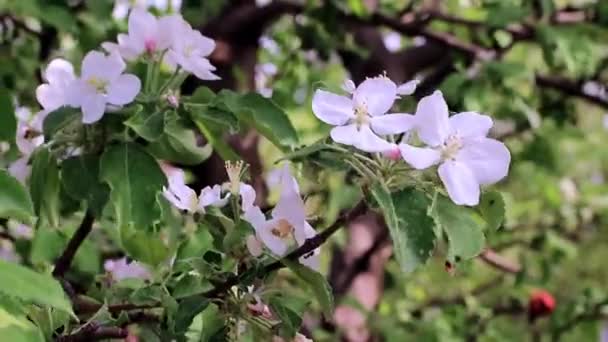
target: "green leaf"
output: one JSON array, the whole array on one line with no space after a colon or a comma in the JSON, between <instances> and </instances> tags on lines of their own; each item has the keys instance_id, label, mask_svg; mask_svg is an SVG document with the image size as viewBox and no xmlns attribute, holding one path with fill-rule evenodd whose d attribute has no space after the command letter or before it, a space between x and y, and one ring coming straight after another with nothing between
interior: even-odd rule
<instances>
[{"instance_id":1,"label":"green leaf","mask_svg":"<svg viewBox=\"0 0 608 342\"><path fill-rule=\"evenodd\" d=\"M114 206L117 223L121 230L132 228L139 230L145 230L151 227L160 216L160 209L156 199L156 194L161 191L167 182L166 178L155 159L136 144L122 144L109 147L102 156L100 167L100 178L110 185L111 190L110 194L111 202Z\"/></svg>"},{"instance_id":2,"label":"green leaf","mask_svg":"<svg viewBox=\"0 0 608 342\"><path fill-rule=\"evenodd\" d=\"M101 182L99 178L99 168L100 161L98 157L93 155L83 155L69 158L63 161L61 165L61 179L64 190L70 197L77 201L86 201L88 206L94 213L96 217L100 217L109 195L109 188L107 184Z\"/></svg>"},{"instance_id":3,"label":"green leaf","mask_svg":"<svg viewBox=\"0 0 608 342\"><path fill-rule=\"evenodd\" d=\"M302 316L308 307L309 301L304 299L284 294L285 293L279 293L273 296L268 299L268 304L272 310L272 312L276 314L282 323L279 331L281 336L288 339L292 339L299 330L302 323Z\"/></svg>"},{"instance_id":4,"label":"green leaf","mask_svg":"<svg viewBox=\"0 0 608 342\"><path fill-rule=\"evenodd\" d=\"M206 308L209 306L209 300L205 299L200 296L192 296L187 298L180 301L178 309L173 320L172 319L174 333L179 334L185 333L192 323L193 319Z\"/></svg>"},{"instance_id":5,"label":"green leaf","mask_svg":"<svg viewBox=\"0 0 608 342\"><path fill-rule=\"evenodd\" d=\"M44 342L45 340L43 332L35 325L23 314L18 314L10 312L0 305L0 335L4 341L19 342Z\"/></svg>"},{"instance_id":6,"label":"green leaf","mask_svg":"<svg viewBox=\"0 0 608 342\"><path fill-rule=\"evenodd\" d=\"M432 254L435 247L435 243L436 237L434 231L435 222L428 212L431 202L424 193L412 188L399 191L392 194L392 198L399 224L399 233L406 236L400 241L405 241L405 245L399 247L404 249L403 252L398 254L405 258L400 263L405 272L410 272L416 269L419 265L423 265Z\"/></svg>"},{"instance_id":7,"label":"green leaf","mask_svg":"<svg viewBox=\"0 0 608 342\"><path fill-rule=\"evenodd\" d=\"M121 232L121 241L123 246L129 255L130 256L135 259L151 265L156 266L165 261L169 255L169 250L163 241L159 234L149 232L127 229L123 229Z\"/></svg>"},{"instance_id":8,"label":"green leaf","mask_svg":"<svg viewBox=\"0 0 608 342\"><path fill-rule=\"evenodd\" d=\"M41 147L33 155L32 169L30 179L30 192L34 206L35 213L45 222L49 224L53 227L57 227L59 223L60 197L60 179L57 161L49 149L45 147Z\"/></svg>"},{"instance_id":9,"label":"green leaf","mask_svg":"<svg viewBox=\"0 0 608 342\"><path fill-rule=\"evenodd\" d=\"M15 143L16 132L17 126L17 120L15 115L15 111L10 93L7 89L0 88L0 142L5 141L10 143L11 145Z\"/></svg>"},{"instance_id":10,"label":"green leaf","mask_svg":"<svg viewBox=\"0 0 608 342\"><path fill-rule=\"evenodd\" d=\"M392 239L395 256L403 272L411 272L430 257L435 245L434 222L427 214L428 207L430 202L423 193L413 189L403 190L392 195L384 183L377 182L371 188L371 193L382 211Z\"/></svg>"},{"instance_id":11,"label":"green leaf","mask_svg":"<svg viewBox=\"0 0 608 342\"><path fill-rule=\"evenodd\" d=\"M165 112L161 111L157 111L150 114L150 113L142 109L140 109L124 123L124 124L132 129L141 137L148 141L152 142L158 140L164 132Z\"/></svg>"},{"instance_id":12,"label":"green leaf","mask_svg":"<svg viewBox=\"0 0 608 342\"><path fill-rule=\"evenodd\" d=\"M199 115L195 113L191 113L191 118L199 130L204 136L208 142L212 145L214 149L220 156L224 160L240 160L241 158L224 140L221 132L212 129L208 123L206 123L204 118Z\"/></svg>"},{"instance_id":13,"label":"green leaf","mask_svg":"<svg viewBox=\"0 0 608 342\"><path fill-rule=\"evenodd\" d=\"M46 23L55 27L59 30L74 33L77 31L77 23L74 16L65 8L58 6L51 5L43 7L39 19Z\"/></svg>"},{"instance_id":14,"label":"green leaf","mask_svg":"<svg viewBox=\"0 0 608 342\"><path fill-rule=\"evenodd\" d=\"M485 243L485 238L482 229L478 223L473 217L473 212L470 208L456 205L443 195L437 195L431 211L433 216L438 224L446 234L449 242L448 259L454 262L475 257L482 251Z\"/></svg>"},{"instance_id":15,"label":"green leaf","mask_svg":"<svg viewBox=\"0 0 608 342\"><path fill-rule=\"evenodd\" d=\"M203 255L209 250L213 248L213 238L206 226L201 226L203 227L199 227L198 231L191 236L186 239L180 246L178 250L176 258L176 262L182 261L186 259L193 258L199 258Z\"/></svg>"},{"instance_id":16,"label":"green leaf","mask_svg":"<svg viewBox=\"0 0 608 342\"><path fill-rule=\"evenodd\" d=\"M43 123L43 130L45 141L50 141L57 132L71 129L75 126L80 126L80 111L74 108L68 107L62 107L48 114Z\"/></svg>"},{"instance_id":17,"label":"green leaf","mask_svg":"<svg viewBox=\"0 0 608 342\"><path fill-rule=\"evenodd\" d=\"M4 170L0 170L0 218L13 218L26 223L31 223L34 215L33 205L29 195L21 183L16 179L11 176Z\"/></svg>"},{"instance_id":18,"label":"green leaf","mask_svg":"<svg viewBox=\"0 0 608 342\"><path fill-rule=\"evenodd\" d=\"M281 260L292 272L306 283L313 292L321 307L325 316L328 318L332 316L334 308L334 300L331 287L323 275L297 262L285 259Z\"/></svg>"},{"instance_id":19,"label":"green leaf","mask_svg":"<svg viewBox=\"0 0 608 342\"><path fill-rule=\"evenodd\" d=\"M178 117L176 113L173 112L166 115L165 122L164 133L158 142L153 143L148 146L150 152L160 159L187 165L196 165L201 163L205 160L210 157L213 150L211 143L204 146L199 146L194 131L187 126L185 120Z\"/></svg>"},{"instance_id":20,"label":"green leaf","mask_svg":"<svg viewBox=\"0 0 608 342\"><path fill-rule=\"evenodd\" d=\"M68 313L72 313L72 309L71 304L58 281L48 275L37 273L23 266L5 261L0 259L0 273L2 277L0 284L0 293L28 302L49 306L64 311Z\"/></svg>"},{"instance_id":21,"label":"green leaf","mask_svg":"<svg viewBox=\"0 0 608 342\"><path fill-rule=\"evenodd\" d=\"M488 231L492 231L496 230L500 228L504 220L505 216L505 203L501 193L497 191L488 191L490 192L485 192L482 196L480 204L478 208L482 216L485 220L487 224Z\"/></svg>"},{"instance_id":22,"label":"green leaf","mask_svg":"<svg viewBox=\"0 0 608 342\"><path fill-rule=\"evenodd\" d=\"M316 154L321 151L327 150L331 150L331 146L324 142L326 140L322 138L322 140L311 145L296 149L295 151L285 154L283 157L276 161L277 164L281 161L286 160L296 161L301 160Z\"/></svg>"}]
</instances>

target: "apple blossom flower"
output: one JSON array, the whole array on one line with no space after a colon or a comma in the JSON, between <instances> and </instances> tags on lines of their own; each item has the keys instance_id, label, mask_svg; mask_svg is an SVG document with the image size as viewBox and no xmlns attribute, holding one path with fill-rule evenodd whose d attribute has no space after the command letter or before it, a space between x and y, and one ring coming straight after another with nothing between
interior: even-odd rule
<instances>
[{"instance_id":1,"label":"apple blossom flower","mask_svg":"<svg viewBox=\"0 0 608 342\"><path fill-rule=\"evenodd\" d=\"M119 106L125 105L130 103L135 99L141 88L141 82L135 75L129 74L123 74L126 66L122 59L116 54L106 55L97 51L91 51L83 58L81 77L75 81L71 89L71 94L77 101L78 107L81 107L83 115L82 123L89 124L99 121L105 112L107 104Z\"/></svg>"},{"instance_id":2,"label":"apple blossom flower","mask_svg":"<svg viewBox=\"0 0 608 342\"><path fill-rule=\"evenodd\" d=\"M419 102L415 116L415 122L418 138L429 147L415 147L403 142L399 146L403 159L417 169L425 169L433 165L440 164L438 170L439 176L446 187L449 196L457 205L478 205L480 195L480 186L496 183L507 175L510 161L510 152L503 143L486 137L493 124L492 118L473 112L462 112L449 117L448 108L441 92L436 90L432 95L427 96Z\"/></svg>"},{"instance_id":3,"label":"apple blossom flower","mask_svg":"<svg viewBox=\"0 0 608 342\"><path fill-rule=\"evenodd\" d=\"M314 228L306 221L306 211L304 202L300 195L296 179L290 174L287 165L284 165L280 179L281 194L279 201L271 213L271 218L267 219L259 207L253 207L244 213L243 218L247 221L254 227L256 234L256 238L260 241L274 254L278 256L284 256L294 239L299 247L308 239L316 235ZM300 258L301 263L313 269L319 269L319 257L320 249L318 249Z\"/></svg>"},{"instance_id":4,"label":"apple blossom flower","mask_svg":"<svg viewBox=\"0 0 608 342\"><path fill-rule=\"evenodd\" d=\"M385 76L379 76L374 78L369 78L362 82L352 93L352 98L335 94L322 90L316 90L312 102L312 108L315 115L321 120L328 124L336 126L331 130L330 135L335 142L353 146L367 152L382 152L390 149L391 144L378 136L402 133L407 131L413 127L413 116L409 114L387 114L397 97L397 85ZM348 81L345 88L352 89L352 84Z\"/></svg>"},{"instance_id":5,"label":"apple blossom flower","mask_svg":"<svg viewBox=\"0 0 608 342\"><path fill-rule=\"evenodd\" d=\"M117 43L103 43L102 46L108 53L117 52L125 59L130 61L135 60L143 54L154 55L155 53L163 51L169 48L172 42L171 29L173 21L180 20L177 16L167 16L159 18L141 8L135 8L130 14L128 20L128 34L119 34L117 37Z\"/></svg>"},{"instance_id":6,"label":"apple blossom flower","mask_svg":"<svg viewBox=\"0 0 608 342\"><path fill-rule=\"evenodd\" d=\"M193 74L201 80L216 80L220 78L212 72L216 69L207 58L215 48L215 41L203 35L198 31L193 29L183 18L176 16L171 16L169 24L172 25L168 29L172 34L171 40L172 44L168 51L166 60L168 64L173 66L178 65L184 70Z\"/></svg>"},{"instance_id":7,"label":"apple blossom flower","mask_svg":"<svg viewBox=\"0 0 608 342\"><path fill-rule=\"evenodd\" d=\"M112 13L112 17L118 20L126 18L130 10L138 8L141 9L145 9L150 7L154 7L160 11L165 12L179 12L182 4L182 0L116 0Z\"/></svg>"},{"instance_id":8,"label":"apple blossom flower","mask_svg":"<svg viewBox=\"0 0 608 342\"><path fill-rule=\"evenodd\" d=\"M127 262L127 258L123 257L123 258L111 260L106 260L104 263L104 267L105 271L109 273L114 281L120 281L124 279L129 279L131 278L147 280L152 278L151 272L149 270L146 266L136 261Z\"/></svg>"},{"instance_id":9,"label":"apple blossom flower","mask_svg":"<svg viewBox=\"0 0 608 342\"><path fill-rule=\"evenodd\" d=\"M31 156L37 147L43 144L45 137L41 134L42 130L42 125L46 112L42 111L32 115L31 111L25 107L18 107L15 112L17 119L16 144L21 156L9 165L8 170L10 174L21 182L24 183L30 173L30 167L28 164Z\"/></svg>"},{"instance_id":10,"label":"apple blossom flower","mask_svg":"<svg viewBox=\"0 0 608 342\"><path fill-rule=\"evenodd\" d=\"M63 59L55 59L49 63L49 64L42 74L43 78L47 83L38 86L36 90L36 98L46 112L51 112L65 105L69 105L73 102L70 96L70 90L72 85L75 80L74 69L71 63Z\"/></svg>"},{"instance_id":11,"label":"apple blossom flower","mask_svg":"<svg viewBox=\"0 0 608 342\"><path fill-rule=\"evenodd\" d=\"M417 87L420 82L419 80L411 80L397 87L397 94L400 95L406 96L411 95L415 92Z\"/></svg>"}]
</instances>

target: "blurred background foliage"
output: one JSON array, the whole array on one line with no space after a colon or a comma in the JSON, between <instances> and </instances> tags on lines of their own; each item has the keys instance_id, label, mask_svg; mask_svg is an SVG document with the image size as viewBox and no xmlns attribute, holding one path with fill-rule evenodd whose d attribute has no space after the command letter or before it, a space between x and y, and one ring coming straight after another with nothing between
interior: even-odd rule
<instances>
[{"instance_id":1,"label":"blurred background foliage","mask_svg":"<svg viewBox=\"0 0 608 342\"><path fill-rule=\"evenodd\" d=\"M359 81L384 72L397 83L416 78L422 82L414 96L418 99L436 89L442 89L453 111L480 111L495 118L494 136L507 142L514 157L509 177L497 187L505 199L507 218L497 231L486 230L489 251L473 261L446 265L444 254L438 253L423 268L404 276L390 256L385 234L344 230L324 251L324 266L341 305L333 319L323 320L315 307L304 315L304 328L318 341L348 340L423 341L478 341L540 340L593 341L608 335L604 330L608 322L608 248L608 114L608 0L312 0L306 1L184 0L181 11L191 24L219 42L211 62L219 68L224 80L206 86L242 90L254 89L287 110L304 143L312 143L326 136L328 128L313 117L310 106L313 91L319 87L338 90L345 77ZM73 61L126 28L126 21L112 18L113 0L0 0L0 85L18 106L37 108L33 91L40 82L40 68L59 55ZM359 190L344 173L310 167L303 178L311 214L330 222L356 199ZM37 231L31 241L1 241L3 249L13 249L30 264L48 265L59 254L75 226L58 231ZM103 236L96 236L80 250L75 262L78 275L86 278L97 274L107 253ZM261 139L252 148L239 150L247 160L257 159L259 176L264 174L282 154ZM531 317L528 302L533 291L545 288L556 300L556 309L545 317ZM213 159L190 169L200 185L215 184ZM348 284L336 284L340 271L353 273ZM415 100L405 100L402 111L414 112ZM192 79L184 85L184 94L192 91L197 84ZM237 146L248 132L228 138ZM3 101L1 111L13 111L11 101ZM353 241L361 241L364 251L353 251Z\"/></svg>"}]
</instances>

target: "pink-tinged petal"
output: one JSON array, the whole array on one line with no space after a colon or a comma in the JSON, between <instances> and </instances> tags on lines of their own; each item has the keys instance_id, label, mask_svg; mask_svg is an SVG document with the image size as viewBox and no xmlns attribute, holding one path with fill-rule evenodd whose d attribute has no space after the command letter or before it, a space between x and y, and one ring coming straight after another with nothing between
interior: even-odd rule
<instances>
[{"instance_id":1,"label":"pink-tinged petal","mask_svg":"<svg viewBox=\"0 0 608 342\"><path fill-rule=\"evenodd\" d=\"M461 149L455 159L467 165L474 175L477 182L483 185L487 185L495 183L507 176L511 158L509 150L503 143L493 139L484 138L466 141L465 146Z\"/></svg>"},{"instance_id":2,"label":"pink-tinged petal","mask_svg":"<svg viewBox=\"0 0 608 342\"><path fill-rule=\"evenodd\" d=\"M412 129L415 125L415 116L408 114L388 114L386 115L377 116L371 118L370 123L372 129L376 134L383 135L387 135L403 133Z\"/></svg>"},{"instance_id":3,"label":"pink-tinged petal","mask_svg":"<svg viewBox=\"0 0 608 342\"><path fill-rule=\"evenodd\" d=\"M153 15L145 10L140 8L136 8L131 11L128 20L128 29L129 35L135 39L143 42L149 39L153 39L156 34L158 30L157 22L157 18Z\"/></svg>"},{"instance_id":4,"label":"pink-tinged petal","mask_svg":"<svg viewBox=\"0 0 608 342\"><path fill-rule=\"evenodd\" d=\"M312 100L312 109L315 116L325 123L338 126L346 124L350 119L354 118L353 105L352 100L344 96L337 95L323 90L316 90Z\"/></svg>"},{"instance_id":5,"label":"pink-tinged petal","mask_svg":"<svg viewBox=\"0 0 608 342\"><path fill-rule=\"evenodd\" d=\"M263 245L261 241L254 235L248 235L246 239L246 244L247 248L251 255L255 257L259 257L263 252Z\"/></svg>"},{"instance_id":6,"label":"pink-tinged petal","mask_svg":"<svg viewBox=\"0 0 608 342\"><path fill-rule=\"evenodd\" d=\"M356 124L350 124L350 125L334 127L330 132L330 136L335 142L347 145L354 145L357 140L358 132Z\"/></svg>"},{"instance_id":7,"label":"pink-tinged petal","mask_svg":"<svg viewBox=\"0 0 608 342\"><path fill-rule=\"evenodd\" d=\"M438 170L439 176L446 188L449 196L454 203L458 205L476 206L479 202L480 190L479 184L470 168L463 163L455 161L449 160L441 164Z\"/></svg>"},{"instance_id":8,"label":"pink-tinged petal","mask_svg":"<svg viewBox=\"0 0 608 342\"><path fill-rule=\"evenodd\" d=\"M54 87L48 84L43 84L38 86L36 90L36 97L40 105L47 111L53 111L64 105L64 91L63 91L57 87Z\"/></svg>"},{"instance_id":9,"label":"pink-tinged petal","mask_svg":"<svg viewBox=\"0 0 608 342\"><path fill-rule=\"evenodd\" d=\"M410 165L416 169L420 170L425 169L439 163L441 156L440 152L434 149L428 148L424 148L416 147L406 144L400 144L399 149L404 160Z\"/></svg>"},{"instance_id":10,"label":"pink-tinged petal","mask_svg":"<svg viewBox=\"0 0 608 342\"><path fill-rule=\"evenodd\" d=\"M75 78L74 73L74 69L71 63L63 59L55 59L50 62L46 69L44 73L44 78L51 84L56 84L61 85L73 80Z\"/></svg>"},{"instance_id":11,"label":"pink-tinged petal","mask_svg":"<svg viewBox=\"0 0 608 342\"><path fill-rule=\"evenodd\" d=\"M125 74L120 76L113 82L109 86L107 96L108 103L116 105L124 105L129 103L133 101L141 89L141 83L139 79L134 75L130 74Z\"/></svg>"},{"instance_id":12,"label":"pink-tinged petal","mask_svg":"<svg viewBox=\"0 0 608 342\"><path fill-rule=\"evenodd\" d=\"M454 115L448 119L452 129L452 133L457 135L462 138L475 138L486 137L493 124L492 120L489 116L483 115L473 112L463 112Z\"/></svg>"},{"instance_id":13,"label":"pink-tinged petal","mask_svg":"<svg viewBox=\"0 0 608 342\"><path fill-rule=\"evenodd\" d=\"M138 40L132 38L132 37L125 34L118 34L117 38L118 46L118 50L113 49L111 50L105 49L110 53L117 52L124 58L129 61L136 60L145 50L145 42Z\"/></svg>"},{"instance_id":14,"label":"pink-tinged petal","mask_svg":"<svg viewBox=\"0 0 608 342\"><path fill-rule=\"evenodd\" d=\"M450 126L448 118L449 114L447 105L440 91L436 91L431 95L424 97L418 104L415 116L416 116L416 123L418 130L418 134L421 140L428 145L435 147L441 145L447 138L451 132Z\"/></svg>"},{"instance_id":15,"label":"pink-tinged petal","mask_svg":"<svg viewBox=\"0 0 608 342\"><path fill-rule=\"evenodd\" d=\"M127 262L126 258L122 258L120 259L110 260L106 260L104 264L104 270L109 273L110 273L114 281L120 281L124 279L134 278L139 279L145 279L143 280L151 279L152 276L149 270L142 264L136 261Z\"/></svg>"},{"instance_id":16,"label":"pink-tinged petal","mask_svg":"<svg viewBox=\"0 0 608 342\"><path fill-rule=\"evenodd\" d=\"M254 203L256 198L256 193L254 188L250 185L249 184L241 183L239 187L239 192L241 197L242 205L242 209L244 212L248 211L254 207Z\"/></svg>"},{"instance_id":17,"label":"pink-tinged petal","mask_svg":"<svg viewBox=\"0 0 608 342\"><path fill-rule=\"evenodd\" d=\"M394 82L384 77L368 78L358 86L353 95L353 100L356 105L365 107L371 116L376 116L385 114L393 105L396 98L396 94L397 88Z\"/></svg>"},{"instance_id":18,"label":"pink-tinged petal","mask_svg":"<svg viewBox=\"0 0 608 342\"><path fill-rule=\"evenodd\" d=\"M8 169L9 174L24 184L30 173L30 169L28 164L30 155L28 155L18 159L11 163Z\"/></svg>"},{"instance_id":19,"label":"pink-tinged petal","mask_svg":"<svg viewBox=\"0 0 608 342\"><path fill-rule=\"evenodd\" d=\"M418 80L412 80L410 81L405 83L398 86L397 90L397 94L400 95L406 96L408 95L412 95L415 91L417 87L417 85L421 82Z\"/></svg>"},{"instance_id":20,"label":"pink-tinged petal","mask_svg":"<svg viewBox=\"0 0 608 342\"><path fill-rule=\"evenodd\" d=\"M394 146L374 133L373 133L369 126L362 125L354 138L356 139L354 146L363 151L372 153L377 152L381 152L390 151Z\"/></svg>"},{"instance_id":21,"label":"pink-tinged petal","mask_svg":"<svg viewBox=\"0 0 608 342\"><path fill-rule=\"evenodd\" d=\"M105 111L106 103L105 97L102 95L94 94L82 99L82 104L81 108L83 115L82 123L87 124L91 124L96 122L100 120L103 116Z\"/></svg>"}]
</instances>

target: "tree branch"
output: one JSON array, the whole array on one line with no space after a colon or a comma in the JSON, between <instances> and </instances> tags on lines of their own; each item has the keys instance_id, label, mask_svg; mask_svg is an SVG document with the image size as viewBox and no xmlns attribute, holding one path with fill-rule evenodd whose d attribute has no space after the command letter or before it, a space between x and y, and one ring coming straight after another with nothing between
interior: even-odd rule
<instances>
[{"instance_id":1,"label":"tree branch","mask_svg":"<svg viewBox=\"0 0 608 342\"><path fill-rule=\"evenodd\" d=\"M86 342L99 340L112 339L125 339L128 335L128 331L125 329L117 327L104 327L93 322L88 325L83 327L79 330L69 335L61 336L56 339L57 342Z\"/></svg>"},{"instance_id":2,"label":"tree branch","mask_svg":"<svg viewBox=\"0 0 608 342\"><path fill-rule=\"evenodd\" d=\"M551 88L557 90L570 96L578 97L607 109L608 109L608 99L604 97L587 93L583 90L583 81L574 81L560 77L553 77L542 75L536 75L535 78L536 84L541 87Z\"/></svg>"},{"instance_id":3,"label":"tree branch","mask_svg":"<svg viewBox=\"0 0 608 342\"><path fill-rule=\"evenodd\" d=\"M519 264L507 259L494 251L494 250L490 249L486 249L480 254L479 258L486 263L491 266L507 273L516 274L521 272L522 268Z\"/></svg>"},{"instance_id":4,"label":"tree branch","mask_svg":"<svg viewBox=\"0 0 608 342\"><path fill-rule=\"evenodd\" d=\"M62 254L57 260L52 274L55 277L63 277L65 273L69 268L77 251L90 232L91 232L94 221L93 213L89 210L87 210L83 219L80 225L72 237Z\"/></svg>"}]
</instances>

